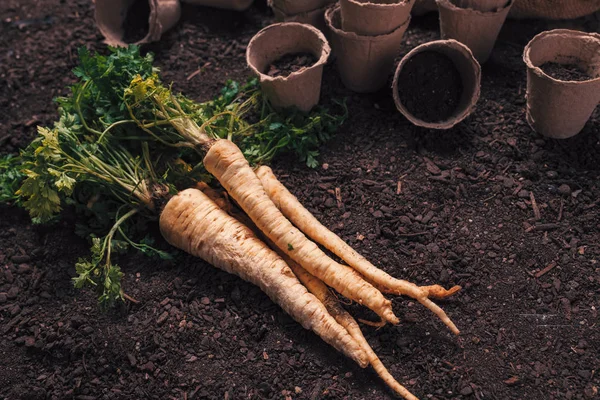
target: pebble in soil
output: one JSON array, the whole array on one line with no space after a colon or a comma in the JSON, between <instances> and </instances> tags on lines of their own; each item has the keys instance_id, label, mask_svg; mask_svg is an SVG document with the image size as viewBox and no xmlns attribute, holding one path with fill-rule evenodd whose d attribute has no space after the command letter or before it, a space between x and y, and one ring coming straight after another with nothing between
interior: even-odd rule
<instances>
[{"instance_id":1,"label":"pebble in soil","mask_svg":"<svg viewBox=\"0 0 600 400\"><path fill-rule=\"evenodd\" d=\"M460 73L450 58L443 54L433 51L425 51L417 54L407 61L399 75L398 84L398 91L401 103L413 116L427 122L437 122L445 120L452 116L458 105L462 95L463 87Z\"/></svg>"},{"instance_id":2,"label":"pebble in soil","mask_svg":"<svg viewBox=\"0 0 600 400\"><path fill-rule=\"evenodd\" d=\"M304 68L308 68L317 62L317 60L313 54L309 53L294 53L292 54L287 54L281 57L270 64L267 70L267 75L274 77L280 76L285 77Z\"/></svg>"},{"instance_id":3,"label":"pebble in soil","mask_svg":"<svg viewBox=\"0 0 600 400\"><path fill-rule=\"evenodd\" d=\"M123 41L127 43L135 43L143 39L148 34L149 28L149 21L150 11L149 0L135 0L128 10L123 25Z\"/></svg>"},{"instance_id":4,"label":"pebble in soil","mask_svg":"<svg viewBox=\"0 0 600 400\"><path fill-rule=\"evenodd\" d=\"M540 66L543 72L548 75L555 79L563 81L584 81L592 79L592 76L591 76L579 66L576 64L563 64L552 62L546 62Z\"/></svg>"}]
</instances>

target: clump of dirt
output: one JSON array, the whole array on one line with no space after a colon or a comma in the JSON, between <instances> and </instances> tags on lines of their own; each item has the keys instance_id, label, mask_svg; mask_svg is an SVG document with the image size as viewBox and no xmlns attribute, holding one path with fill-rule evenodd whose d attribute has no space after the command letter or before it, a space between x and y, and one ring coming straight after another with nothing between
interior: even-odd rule
<instances>
[{"instance_id":1,"label":"clump of dirt","mask_svg":"<svg viewBox=\"0 0 600 400\"><path fill-rule=\"evenodd\" d=\"M576 64L563 64L552 62L546 62L540 66L543 72L555 79L563 81L585 81L594 78L591 76L579 66Z\"/></svg>"},{"instance_id":2,"label":"clump of dirt","mask_svg":"<svg viewBox=\"0 0 600 400\"><path fill-rule=\"evenodd\" d=\"M427 122L438 122L448 119L455 111L459 103L463 90L461 75L450 58L443 54L433 51L425 51L417 54L407 61L400 73L398 87L398 92L402 103L411 114L420 119Z\"/></svg>"},{"instance_id":3,"label":"clump of dirt","mask_svg":"<svg viewBox=\"0 0 600 400\"><path fill-rule=\"evenodd\" d=\"M150 9L149 0L135 0L128 10L123 25L124 32L123 41L127 43L135 43L143 39L148 34L149 28L149 23Z\"/></svg>"},{"instance_id":4,"label":"clump of dirt","mask_svg":"<svg viewBox=\"0 0 600 400\"><path fill-rule=\"evenodd\" d=\"M301 69L309 67L313 65L317 62L317 58L312 53L301 52L303 53L297 53L287 54L274 61L267 69L267 75L273 77L282 76L284 77L290 75L291 73L299 71Z\"/></svg>"}]
</instances>

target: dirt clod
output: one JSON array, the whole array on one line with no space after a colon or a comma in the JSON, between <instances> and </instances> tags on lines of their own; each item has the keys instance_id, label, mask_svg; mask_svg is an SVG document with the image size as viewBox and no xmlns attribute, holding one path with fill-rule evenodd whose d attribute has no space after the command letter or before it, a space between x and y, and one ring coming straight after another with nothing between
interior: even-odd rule
<instances>
[{"instance_id":1,"label":"dirt clod","mask_svg":"<svg viewBox=\"0 0 600 400\"><path fill-rule=\"evenodd\" d=\"M267 70L267 74L273 77L280 76L285 77L304 68L310 67L317 62L317 60L312 53L295 53L291 54L287 54L276 60L270 64Z\"/></svg>"},{"instance_id":2,"label":"dirt clod","mask_svg":"<svg viewBox=\"0 0 600 400\"><path fill-rule=\"evenodd\" d=\"M546 62L540 66L543 72L552 77L559 80L566 81L585 81L593 78L577 64L563 64L552 62Z\"/></svg>"}]
</instances>

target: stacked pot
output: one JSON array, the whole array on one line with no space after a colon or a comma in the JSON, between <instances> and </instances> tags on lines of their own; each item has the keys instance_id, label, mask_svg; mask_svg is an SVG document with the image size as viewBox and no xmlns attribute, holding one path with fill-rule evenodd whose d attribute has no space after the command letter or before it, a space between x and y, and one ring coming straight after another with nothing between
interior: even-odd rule
<instances>
[{"instance_id":1,"label":"stacked pot","mask_svg":"<svg viewBox=\"0 0 600 400\"><path fill-rule=\"evenodd\" d=\"M324 15L327 7L337 0L268 0L268 4L273 10L276 20L280 22L298 22L312 25L324 32L325 30L325 24Z\"/></svg>"},{"instance_id":2,"label":"stacked pot","mask_svg":"<svg viewBox=\"0 0 600 400\"><path fill-rule=\"evenodd\" d=\"M454 39L464 44L472 51L478 62L482 64L486 62L490 56L500 31L513 4L514 0L436 0L439 9L440 27L442 39Z\"/></svg>"},{"instance_id":3,"label":"stacked pot","mask_svg":"<svg viewBox=\"0 0 600 400\"><path fill-rule=\"evenodd\" d=\"M325 14L325 20L331 35L330 39L333 51L337 57L336 64L344 85L355 92L374 92L384 87L393 68L394 59L399 55L401 48L401 41L410 21L410 13L415 0L340 0L340 4L328 8Z\"/></svg>"}]
</instances>

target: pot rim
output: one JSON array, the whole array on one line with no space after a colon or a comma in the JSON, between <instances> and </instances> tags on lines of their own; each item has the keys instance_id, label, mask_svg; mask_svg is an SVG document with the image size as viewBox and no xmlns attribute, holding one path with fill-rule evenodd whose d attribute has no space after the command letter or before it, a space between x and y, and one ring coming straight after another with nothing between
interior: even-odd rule
<instances>
[{"instance_id":1,"label":"pot rim","mask_svg":"<svg viewBox=\"0 0 600 400\"><path fill-rule=\"evenodd\" d=\"M589 33L566 29L556 29L542 32L532 38L526 46L525 46L523 54L523 61L525 62L527 69L535 74L539 77L550 81L557 84L576 86L575 85L594 83L600 82L600 74L598 77L583 81L569 81L556 79L545 73L539 66L535 66L531 60L530 55L532 49L540 40L557 35L566 35L576 39L591 39L597 41L600 48L600 34L596 33ZM560 54L560 49L558 49L556 54Z\"/></svg>"},{"instance_id":2,"label":"pot rim","mask_svg":"<svg viewBox=\"0 0 600 400\"><path fill-rule=\"evenodd\" d=\"M415 3L416 0L399 0L398 2L389 4L387 3L375 3L369 2L362 3L355 0L342 0L350 3L354 6L359 7L365 9L376 9L383 10L396 7L400 5L410 5L411 3Z\"/></svg>"},{"instance_id":3,"label":"pot rim","mask_svg":"<svg viewBox=\"0 0 600 400\"><path fill-rule=\"evenodd\" d=\"M391 32L384 34L372 36L364 35L360 35L354 32L348 32L334 26L333 21L333 17L336 12L341 12L341 6L337 3L327 9L325 13L325 19L327 27L335 34L342 37L347 40L358 41L365 41L372 42L385 40L392 36L401 30L406 30L411 20L410 13L406 20L398 27Z\"/></svg>"},{"instance_id":4,"label":"pot rim","mask_svg":"<svg viewBox=\"0 0 600 400\"><path fill-rule=\"evenodd\" d=\"M508 0L504 6L499 8L495 11L483 11L467 8L463 8L458 6L454 4L449 0L436 0L437 7L442 7L457 13L471 14L480 17L492 18L512 7L514 3L514 0Z\"/></svg>"}]
</instances>

